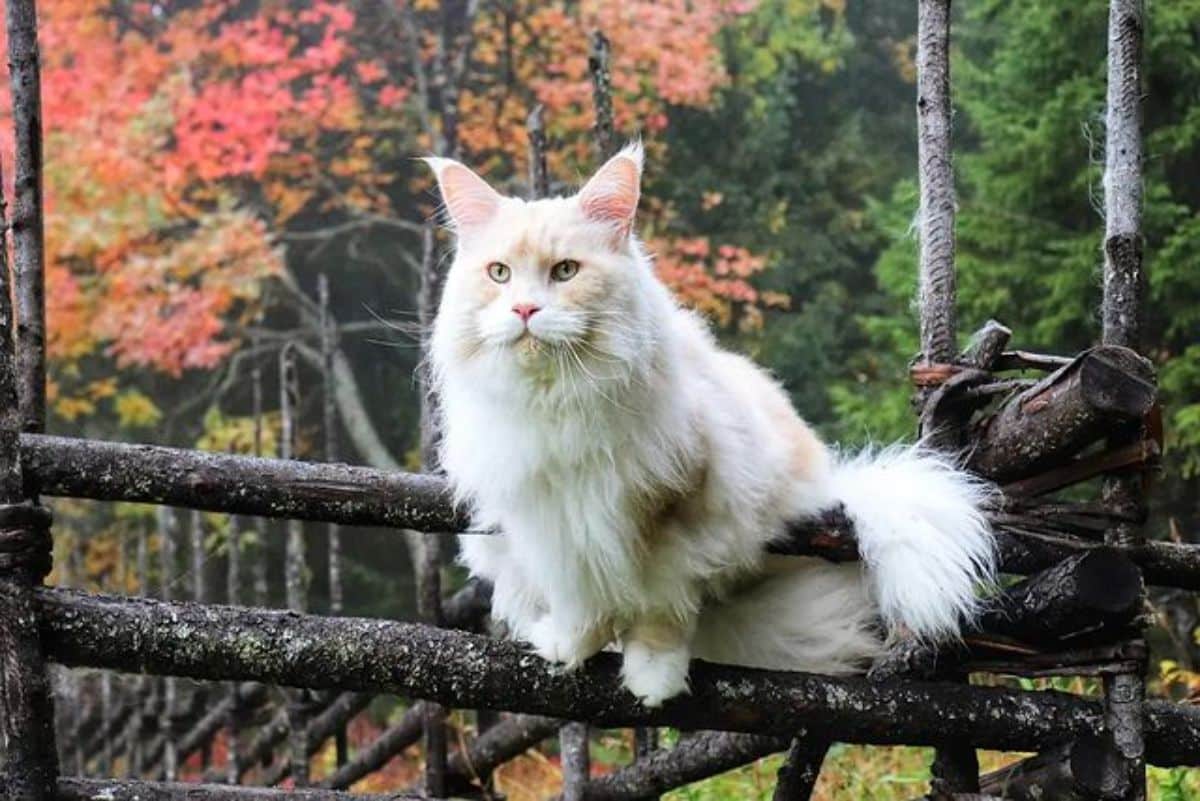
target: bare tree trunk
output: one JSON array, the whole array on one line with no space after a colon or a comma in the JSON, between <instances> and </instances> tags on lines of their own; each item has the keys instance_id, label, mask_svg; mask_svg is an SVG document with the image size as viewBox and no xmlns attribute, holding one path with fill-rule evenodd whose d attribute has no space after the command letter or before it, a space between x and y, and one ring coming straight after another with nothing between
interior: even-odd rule
<instances>
[{"instance_id":1,"label":"bare tree trunk","mask_svg":"<svg viewBox=\"0 0 1200 801\"><path fill-rule=\"evenodd\" d=\"M1103 309L1103 337L1105 344L1138 348L1141 343L1145 278L1142 261L1142 42L1144 27L1144 10L1141 0L1111 0L1109 12L1105 190L1105 270ZM1145 696L1144 667L1138 670L1104 676L1106 730L1122 759L1110 764L1114 782L1129 788L1119 796L1126 801L1144 801L1146 793L1144 725L1141 708ZM1101 491L1106 506L1128 513L1129 518L1140 522L1119 524L1105 533L1106 541L1123 547L1138 547L1144 540L1145 501L1141 475L1131 471L1106 477ZM1141 439L1141 425L1134 425L1114 436L1113 446Z\"/></svg>"}]
</instances>

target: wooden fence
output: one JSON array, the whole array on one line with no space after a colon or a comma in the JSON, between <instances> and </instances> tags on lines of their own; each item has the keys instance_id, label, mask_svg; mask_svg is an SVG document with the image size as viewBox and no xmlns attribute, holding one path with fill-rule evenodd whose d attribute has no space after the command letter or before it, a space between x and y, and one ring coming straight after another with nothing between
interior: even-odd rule
<instances>
[{"instance_id":1,"label":"wooden fence","mask_svg":"<svg viewBox=\"0 0 1200 801\"><path fill-rule=\"evenodd\" d=\"M1145 698L1144 583L1200 590L1200 548L1144 540L1144 479L1161 447L1145 424L1157 404L1153 367L1138 353L1143 287L1141 240L1141 3L1112 0L1109 36L1104 304L1102 343L1071 358L1008 350L1009 330L990 322L961 354L956 345L949 0L919 0L918 61L921 352L913 367L922 433L939 447L965 450L970 468L1003 486L1005 499L990 510L1005 572L1025 577L998 595L973 632L938 653L904 641L865 677L837 678L694 663L690 694L648 711L621 687L616 656L601 654L576 673L558 673L519 645L487 636L488 588L475 582L444 598L437 582L440 537L472 533L438 477L290 459L295 367L285 352L281 362L283 449L278 459L48 436L45 427L45 357L39 77L33 0L6 3L17 146L12 267L0 269L0 735L5 747L0 786L11 799L178 799L201 795L220 801L270 801L286 791L238 784L255 768L266 786L291 776L299 799L354 799L345 789L424 737L426 775L411 797L489 796L488 775L498 766L559 733L567 799L645 799L775 752L787 751L774 798L808 799L831 741L935 746L932 795L941 798L1145 798L1145 765L1200 765L1200 709ZM158 599L99 595L43 586L53 546L44 496L139 502L232 515L225 606L194 568L191 600L185 600L172 575L181 522L169 512L161 520L164 591ZM305 565L303 530L287 527L287 611L265 610L265 557L238 547L243 530L272 537L264 517L329 524L331 614L341 615L340 525L423 532L421 624L311 614L299 576ZM852 526L836 508L819 519L796 521L778 552L844 561L858 558ZM588 727L637 727L637 760L605 777L588 777ZM418 699L375 743L349 753L345 725L379 693ZM1088 675L1103 678L1103 697L968 684L969 672L1019 676ZM591 43L599 155L614 148L606 40L598 34ZM177 782L180 764L209 745L225 731L231 756L219 766L204 758L206 785ZM62 677L56 717L48 666L103 669L95 705L82 708L78 675ZM533 193L548 193L541 110L529 117ZM446 709L478 709L479 735L448 748ZM979 776L977 747L1038 753L991 776ZM331 737L337 742L337 770L313 783L308 760ZM1103 488L1095 502L1055 500L1052 493L1098 477ZM149 548L144 534L131 547L140 585L149 575ZM325 405L326 458L336 459L334 412ZM685 731L674 747L659 747L656 726ZM329 366L335 332L322 315L322 349ZM93 767L109 775L121 754L128 778L88 778ZM179 679L226 683L184 692ZM261 420L262 392L256 377L256 417Z\"/></svg>"}]
</instances>

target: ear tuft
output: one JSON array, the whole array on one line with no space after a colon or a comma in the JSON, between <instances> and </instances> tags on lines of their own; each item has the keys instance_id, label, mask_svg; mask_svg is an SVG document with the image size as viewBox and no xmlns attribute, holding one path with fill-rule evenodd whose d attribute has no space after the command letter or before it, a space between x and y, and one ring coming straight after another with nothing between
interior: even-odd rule
<instances>
[{"instance_id":1,"label":"ear tuft","mask_svg":"<svg viewBox=\"0 0 1200 801\"><path fill-rule=\"evenodd\" d=\"M451 159L436 157L428 157L423 159L435 173L450 223L458 233L484 225L492 219L499 207L502 197L484 180L464 165Z\"/></svg>"},{"instance_id":2,"label":"ear tuft","mask_svg":"<svg viewBox=\"0 0 1200 801\"><path fill-rule=\"evenodd\" d=\"M633 142L607 161L587 183L579 193L578 199L586 217L594 221L613 225L622 237L627 236L632 229L640 194L640 180L643 164L643 149L640 142Z\"/></svg>"}]
</instances>

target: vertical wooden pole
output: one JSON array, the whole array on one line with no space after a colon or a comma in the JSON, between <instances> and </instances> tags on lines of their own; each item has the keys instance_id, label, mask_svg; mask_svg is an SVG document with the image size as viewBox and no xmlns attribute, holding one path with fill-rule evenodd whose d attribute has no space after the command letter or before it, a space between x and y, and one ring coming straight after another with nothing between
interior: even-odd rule
<instances>
[{"instance_id":1,"label":"vertical wooden pole","mask_svg":"<svg viewBox=\"0 0 1200 801\"><path fill-rule=\"evenodd\" d=\"M584 722L573 722L564 725L560 731L560 756L563 778L562 801L585 801L587 792L588 780L590 773L589 725Z\"/></svg>"},{"instance_id":2,"label":"vertical wooden pole","mask_svg":"<svg viewBox=\"0 0 1200 801\"><path fill-rule=\"evenodd\" d=\"M300 390L295 348L289 343L280 351L279 368L281 426L279 453L280 459L295 459L296 455ZM308 609L308 584L305 534L303 522L289 519L287 528L285 575L285 589L288 608L299 613ZM310 700L306 691L297 689L289 692L288 709L290 772L296 787L306 787L309 783L309 770L307 728Z\"/></svg>"},{"instance_id":3,"label":"vertical wooden pole","mask_svg":"<svg viewBox=\"0 0 1200 801\"><path fill-rule=\"evenodd\" d=\"M337 345L337 332L330 306L330 294L328 276L321 272L318 276L318 296L320 312L320 339L322 359L322 411L324 442L324 459L329 462L336 462L339 458L338 422L334 383L334 356ZM342 574L342 550L339 524L330 522L327 527L328 570L330 613L337 616L344 612L344 596ZM336 766L343 767L349 759L348 748L347 726L343 723L337 726L334 733ZM332 694L330 698L336 698L338 694Z\"/></svg>"},{"instance_id":4,"label":"vertical wooden pole","mask_svg":"<svg viewBox=\"0 0 1200 801\"><path fill-rule=\"evenodd\" d=\"M225 723L227 742L227 759L225 769L225 782L237 785L241 770L240 758L241 740L241 717L242 713L238 682L230 682L227 690L229 711ZM226 603L232 606L241 605L241 518L235 514L228 517L228 548L226 586Z\"/></svg>"},{"instance_id":5,"label":"vertical wooden pole","mask_svg":"<svg viewBox=\"0 0 1200 801\"><path fill-rule=\"evenodd\" d=\"M15 199L12 226L19 348L16 353L17 383L23 430L39 432L45 428L45 314L42 145L39 48L37 38L37 14L35 0L9 0L5 3L15 148Z\"/></svg>"},{"instance_id":6,"label":"vertical wooden pole","mask_svg":"<svg viewBox=\"0 0 1200 801\"><path fill-rule=\"evenodd\" d=\"M442 536L434 533L421 536L420 560L417 566L418 611L422 620L430 625L443 626L441 599ZM446 795L447 753L446 708L431 702L423 705L425 758L424 781L426 794L432 798ZM438 251L432 227L427 225L423 232L422 278L418 300L418 319L421 329L421 350L423 357L427 356L430 336L440 298L444 275L438 264ZM439 468L438 449L439 437L437 400L424 367L420 377L421 405L421 430L420 447L422 470L435 473Z\"/></svg>"},{"instance_id":7,"label":"vertical wooden pole","mask_svg":"<svg viewBox=\"0 0 1200 801\"><path fill-rule=\"evenodd\" d=\"M128 775L132 777L140 777L144 774L146 761L144 744L153 722L153 712L155 701L155 694L150 678L143 676L135 678L134 699L135 709L130 718L127 731ZM139 527L136 546L135 567L138 585L137 594L144 597L149 596L149 553L148 536L144 527Z\"/></svg>"},{"instance_id":8,"label":"vertical wooden pole","mask_svg":"<svg viewBox=\"0 0 1200 801\"><path fill-rule=\"evenodd\" d=\"M20 430L42 431L45 418L45 367L41 96L36 4L31 0L9 0L5 5L15 150L15 205L12 223L14 265L10 273L4 236L0 235L0 350L0 509L0 541L8 555L0 563L0 724L0 742L5 748L6 796L35 800L50 797L58 771L53 703L32 600L32 590L48 573L51 548L48 519L40 508L22 504L25 499L17 443ZM8 222L4 202L0 197L0 226ZM10 301L16 295L16 315Z\"/></svg>"},{"instance_id":9,"label":"vertical wooden pole","mask_svg":"<svg viewBox=\"0 0 1200 801\"><path fill-rule=\"evenodd\" d=\"M545 130L543 105L537 104L530 113L527 118L526 126L529 139L529 179L531 199L546 197L549 193L549 178L546 155L547 141Z\"/></svg>"},{"instance_id":10,"label":"vertical wooden pole","mask_svg":"<svg viewBox=\"0 0 1200 801\"><path fill-rule=\"evenodd\" d=\"M18 399L18 367L16 329L11 299L13 290L3 232L7 212L0 196L0 746L4 748L6 781L4 793L7 798L38 801L52 797L58 768L53 722L54 715L47 670L39 635L33 592L49 571L52 550L48 515L39 507L26 503L17 441L24 422ZM19 127L17 140L38 134L36 107L33 122L19 116L28 112L29 92L37 89L36 22L31 2L6 4L15 114ZM19 162L19 170L31 170L35 185L40 178L40 160ZM17 250L19 259L29 259L29 251ZM22 346L38 351L36 344L26 340ZM20 193L29 201L28 189L17 186ZM27 249L31 238L27 231L23 236ZM41 408L36 398L32 402L34 412ZM23 204L19 210L28 216L29 208ZM28 182L29 171L21 173Z\"/></svg>"},{"instance_id":11,"label":"vertical wooden pole","mask_svg":"<svg viewBox=\"0 0 1200 801\"><path fill-rule=\"evenodd\" d=\"M164 739L162 762L163 779L174 782L178 777L178 755L175 742L179 733L180 701L180 689L178 680L169 676L162 679L162 689L159 727ZM161 596L163 600L175 600L178 565L177 516L174 509L161 505L158 509L158 524L160 540L159 562L160 568Z\"/></svg>"},{"instance_id":12,"label":"vertical wooden pole","mask_svg":"<svg viewBox=\"0 0 1200 801\"><path fill-rule=\"evenodd\" d=\"M920 339L923 359L927 362L951 363L957 352L956 333L955 224L955 192L951 156L951 114L949 58L950 0L918 0L917 90L918 172L920 187L919 244Z\"/></svg>"},{"instance_id":13,"label":"vertical wooden pole","mask_svg":"<svg viewBox=\"0 0 1200 801\"><path fill-rule=\"evenodd\" d=\"M827 742L816 740L807 736L798 736L793 740L788 753L778 772L776 785L773 796L773 801L809 801L816 785L822 764L829 747Z\"/></svg>"},{"instance_id":14,"label":"vertical wooden pole","mask_svg":"<svg viewBox=\"0 0 1200 801\"><path fill-rule=\"evenodd\" d=\"M255 605L263 607L267 605L269 589L268 582L267 558L266 521L258 516L254 521L256 543L252 562L253 600ZM253 456L263 456L263 380L261 367L257 365L252 369L251 378L253 426Z\"/></svg>"},{"instance_id":15,"label":"vertical wooden pole","mask_svg":"<svg viewBox=\"0 0 1200 801\"><path fill-rule=\"evenodd\" d=\"M610 57L611 49L609 41L602 31L596 30L591 35L589 59L588 65L592 83L595 119L593 129L593 140L598 164L602 164L619 149L614 126L614 117L611 87Z\"/></svg>"},{"instance_id":16,"label":"vertical wooden pole","mask_svg":"<svg viewBox=\"0 0 1200 801\"><path fill-rule=\"evenodd\" d=\"M952 117L950 71L950 45L951 0L918 0L917 75L918 174L920 187L919 231L920 235L919 286L921 362L948 364L957 361L956 283L955 260L955 193L951 143ZM932 768L931 795L935 798L978 792L978 758L972 747L946 743L936 750ZM953 448L958 446L960 433L953 421L937 418L920 436L933 447ZM928 397L928 393L921 393L921 401Z\"/></svg>"},{"instance_id":17,"label":"vertical wooden pole","mask_svg":"<svg viewBox=\"0 0 1200 801\"><path fill-rule=\"evenodd\" d=\"M1110 0L1108 34L1105 189L1104 292L1102 311L1104 343L1138 349L1142 343L1145 277L1143 267L1142 208L1143 203L1142 78L1144 11L1142 0ZM1106 784L1117 789L1111 797L1137 801L1147 798L1143 730L1144 674L1140 670L1104 676L1106 731L1121 759L1112 763ZM1135 472L1112 475L1103 481L1102 495L1105 506L1136 522L1123 522L1106 531L1105 541L1121 547L1137 547L1145 540L1141 522L1146 514L1142 476ZM1112 444L1118 446L1142 437L1141 425L1113 435Z\"/></svg>"},{"instance_id":18,"label":"vertical wooden pole","mask_svg":"<svg viewBox=\"0 0 1200 801\"><path fill-rule=\"evenodd\" d=\"M189 523L192 593L192 600L199 604L211 602L206 567L207 561L203 515L199 510L191 510L189 517ZM206 706L210 688L205 685L193 686L192 693L200 699L193 698L193 708ZM206 741L201 747L201 771L207 770L211 757L211 741ZM182 727L178 733L181 738L185 732Z\"/></svg>"}]
</instances>

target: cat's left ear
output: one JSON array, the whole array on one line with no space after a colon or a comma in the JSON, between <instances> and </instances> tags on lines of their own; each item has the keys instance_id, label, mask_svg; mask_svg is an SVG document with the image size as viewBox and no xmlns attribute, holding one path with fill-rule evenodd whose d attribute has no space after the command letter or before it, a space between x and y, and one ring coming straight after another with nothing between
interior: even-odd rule
<instances>
[{"instance_id":1,"label":"cat's left ear","mask_svg":"<svg viewBox=\"0 0 1200 801\"><path fill-rule=\"evenodd\" d=\"M423 159L434 171L450 222L460 236L491 221L499 208L502 198L487 182L461 163L447 158L430 157Z\"/></svg>"},{"instance_id":2,"label":"cat's left ear","mask_svg":"<svg viewBox=\"0 0 1200 801\"><path fill-rule=\"evenodd\" d=\"M586 217L593 221L612 225L622 238L628 236L632 228L640 195L640 180L643 163L643 149L640 141L629 145L606 162L579 192L578 200Z\"/></svg>"}]
</instances>

